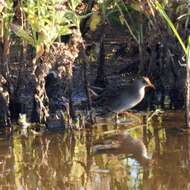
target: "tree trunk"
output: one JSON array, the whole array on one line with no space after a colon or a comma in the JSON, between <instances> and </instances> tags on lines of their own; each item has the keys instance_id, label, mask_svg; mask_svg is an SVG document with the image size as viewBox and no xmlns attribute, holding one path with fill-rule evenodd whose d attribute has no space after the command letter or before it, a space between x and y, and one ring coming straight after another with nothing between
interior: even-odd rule
<instances>
[{"instance_id":1,"label":"tree trunk","mask_svg":"<svg viewBox=\"0 0 190 190\"><path fill-rule=\"evenodd\" d=\"M47 75L49 71L49 68L47 64L42 62L43 61L39 61L39 63L37 63L37 66L35 72L36 84L35 93L34 91L33 109L32 116L31 120L34 122L40 123L44 123L49 115L49 100L46 93L45 84L45 78Z\"/></svg>"},{"instance_id":2,"label":"tree trunk","mask_svg":"<svg viewBox=\"0 0 190 190\"><path fill-rule=\"evenodd\" d=\"M1 126L6 127L10 127L11 123L10 120L9 103L9 93L6 87L7 86L7 82L5 78L0 73L0 128Z\"/></svg>"},{"instance_id":3,"label":"tree trunk","mask_svg":"<svg viewBox=\"0 0 190 190\"><path fill-rule=\"evenodd\" d=\"M186 127L189 128L190 128L190 36L188 39L188 49L187 56L186 71Z\"/></svg>"},{"instance_id":4,"label":"tree trunk","mask_svg":"<svg viewBox=\"0 0 190 190\"><path fill-rule=\"evenodd\" d=\"M140 62L139 67L139 74L141 75L145 75L145 63L144 58L145 60L144 55L145 57L144 44L144 40L143 33L144 33L143 29L144 19L142 14L140 18L141 19L140 28L138 40L139 42L138 41L139 53Z\"/></svg>"},{"instance_id":5,"label":"tree trunk","mask_svg":"<svg viewBox=\"0 0 190 190\"><path fill-rule=\"evenodd\" d=\"M98 60L98 67L97 74L95 82L95 86L96 85L100 87L105 87L107 82L105 75L105 55L104 40L104 34L102 34L100 41L100 50Z\"/></svg>"},{"instance_id":6,"label":"tree trunk","mask_svg":"<svg viewBox=\"0 0 190 190\"><path fill-rule=\"evenodd\" d=\"M90 122L91 124L93 123L92 112L91 114L92 108L92 102L89 90L89 82L87 74L87 70L88 58L86 54L86 51L84 43L82 45L82 49L83 63L84 61L83 66L83 73L84 83L85 91L87 99L87 103L88 111L90 111Z\"/></svg>"},{"instance_id":7,"label":"tree trunk","mask_svg":"<svg viewBox=\"0 0 190 190\"><path fill-rule=\"evenodd\" d=\"M0 108L0 126L7 127L7 126L9 127L11 123L10 120L9 102L9 97L10 99L8 88L8 83L9 71L8 66L10 54L10 38L9 34L5 33L2 40L2 56L0 62L0 71L1 75L0 76Z\"/></svg>"},{"instance_id":8,"label":"tree trunk","mask_svg":"<svg viewBox=\"0 0 190 190\"><path fill-rule=\"evenodd\" d=\"M72 67L73 63L70 62L68 68L67 67L68 71L67 70L68 74L68 93L69 103L68 122L69 127L72 127L72 120L75 119L76 115L75 116L75 111L73 107L72 95L73 87L73 71Z\"/></svg>"},{"instance_id":9,"label":"tree trunk","mask_svg":"<svg viewBox=\"0 0 190 190\"><path fill-rule=\"evenodd\" d=\"M89 17L87 17L83 19L82 18L80 26L80 30L82 34L82 36L86 35L84 34L87 33L88 29L87 25L87 21L91 18ZM94 5L95 1L93 0L88 0L88 4L87 9L85 15L86 15L92 12L92 9Z\"/></svg>"},{"instance_id":10,"label":"tree trunk","mask_svg":"<svg viewBox=\"0 0 190 190\"><path fill-rule=\"evenodd\" d=\"M3 48L2 63L2 71L3 75L7 78L7 77L9 73L8 64L9 60L10 46L10 40L8 35L6 34L5 34L3 42Z\"/></svg>"}]
</instances>

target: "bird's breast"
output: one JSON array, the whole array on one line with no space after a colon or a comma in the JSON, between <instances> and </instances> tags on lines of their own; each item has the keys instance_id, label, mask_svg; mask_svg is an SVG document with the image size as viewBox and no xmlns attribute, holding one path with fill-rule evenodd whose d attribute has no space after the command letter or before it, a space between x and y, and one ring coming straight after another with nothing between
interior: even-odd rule
<instances>
[{"instance_id":1,"label":"bird's breast","mask_svg":"<svg viewBox=\"0 0 190 190\"><path fill-rule=\"evenodd\" d=\"M144 95L145 93L144 88L142 88L136 91L134 92L136 93L124 93L119 97L118 98L116 101L112 102L112 107L115 112L122 112L127 110L128 109L132 108L142 101L143 97L144 99Z\"/></svg>"}]
</instances>

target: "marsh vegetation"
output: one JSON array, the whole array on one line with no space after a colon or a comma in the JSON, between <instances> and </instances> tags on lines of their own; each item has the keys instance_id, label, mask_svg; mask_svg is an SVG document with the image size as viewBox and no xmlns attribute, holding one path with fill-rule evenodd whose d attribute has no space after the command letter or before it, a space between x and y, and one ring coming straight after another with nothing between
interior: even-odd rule
<instances>
[{"instance_id":1,"label":"marsh vegetation","mask_svg":"<svg viewBox=\"0 0 190 190\"><path fill-rule=\"evenodd\" d=\"M189 189L189 159L190 93L190 74L189 2L185 0L178 1L154 0L129 1L125 0L68 0L0 0L0 150L0 189L80 189L154 189ZM138 88L132 84L145 78L143 85ZM151 86L142 92L141 88ZM124 101L126 95L129 101ZM138 96L138 89L142 96Z\"/></svg>"}]
</instances>

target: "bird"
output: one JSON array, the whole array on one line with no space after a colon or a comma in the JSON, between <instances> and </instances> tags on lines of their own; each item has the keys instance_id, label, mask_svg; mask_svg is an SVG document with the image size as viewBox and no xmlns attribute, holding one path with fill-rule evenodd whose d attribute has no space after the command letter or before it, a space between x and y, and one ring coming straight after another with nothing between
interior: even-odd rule
<instances>
[{"instance_id":1,"label":"bird","mask_svg":"<svg viewBox=\"0 0 190 190\"><path fill-rule=\"evenodd\" d=\"M131 157L137 160L140 164L144 165L148 165L153 163L151 157L148 156L147 149L145 145L140 139L134 138L130 135L129 136L128 130L124 130L120 131L111 131L111 133L103 134L103 138L100 139L95 141L92 147L92 154L96 155L99 154L114 154L112 155L124 154L128 157Z\"/></svg>"},{"instance_id":2,"label":"bird","mask_svg":"<svg viewBox=\"0 0 190 190\"><path fill-rule=\"evenodd\" d=\"M116 114L116 119L118 116L118 114L123 112L134 107L142 101L145 95L145 88L148 87L155 89L154 85L151 82L148 77L142 77L135 79L133 82L126 85L120 88L116 89L115 88L110 90L111 89L106 90L99 95L95 100L94 106L101 108L98 114L99 115L106 117Z\"/></svg>"}]
</instances>

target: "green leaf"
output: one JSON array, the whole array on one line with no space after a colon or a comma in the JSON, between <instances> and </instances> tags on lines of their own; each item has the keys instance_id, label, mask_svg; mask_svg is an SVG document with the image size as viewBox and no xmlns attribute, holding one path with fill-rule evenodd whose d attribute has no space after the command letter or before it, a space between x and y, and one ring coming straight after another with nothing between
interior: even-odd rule
<instances>
[{"instance_id":1,"label":"green leaf","mask_svg":"<svg viewBox=\"0 0 190 190\"><path fill-rule=\"evenodd\" d=\"M75 11L76 7L83 2L80 0L71 0L71 7L73 11Z\"/></svg>"},{"instance_id":2,"label":"green leaf","mask_svg":"<svg viewBox=\"0 0 190 190\"><path fill-rule=\"evenodd\" d=\"M72 32L68 27L64 26L62 27L60 27L58 32L60 36L61 35L68 35L72 33Z\"/></svg>"},{"instance_id":3,"label":"green leaf","mask_svg":"<svg viewBox=\"0 0 190 190\"><path fill-rule=\"evenodd\" d=\"M186 55L187 55L187 49L184 43L177 30L170 18L169 18L161 4L158 2L156 2L155 5L156 9L158 10L160 14L164 19L170 28L171 29L178 40L180 44L181 45L183 50Z\"/></svg>"},{"instance_id":4,"label":"green leaf","mask_svg":"<svg viewBox=\"0 0 190 190\"><path fill-rule=\"evenodd\" d=\"M45 43L52 43L58 36L58 32L56 26L51 26L47 25L45 26L44 26L40 29L43 31L44 35L44 39L43 39Z\"/></svg>"},{"instance_id":5,"label":"green leaf","mask_svg":"<svg viewBox=\"0 0 190 190\"><path fill-rule=\"evenodd\" d=\"M92 14L93 13L89 13L84 15L79 16L81 20L84 19L85 19L91 16Z\"/></svg>"},{"instance_id":6,"label":"green leaf","mask_svg":"<svg viewBox=\"0 0 190 190\"><path fill-rule=\"evenodd\" d=\"M30 34L31 33L29 33L22 28L22 27L18 25L12 24L11 27L12 31L18 36L24 40L28 42L27 43L31 44L31 45L35 46L34 40Z\"/></svg>"}]
</instances>

